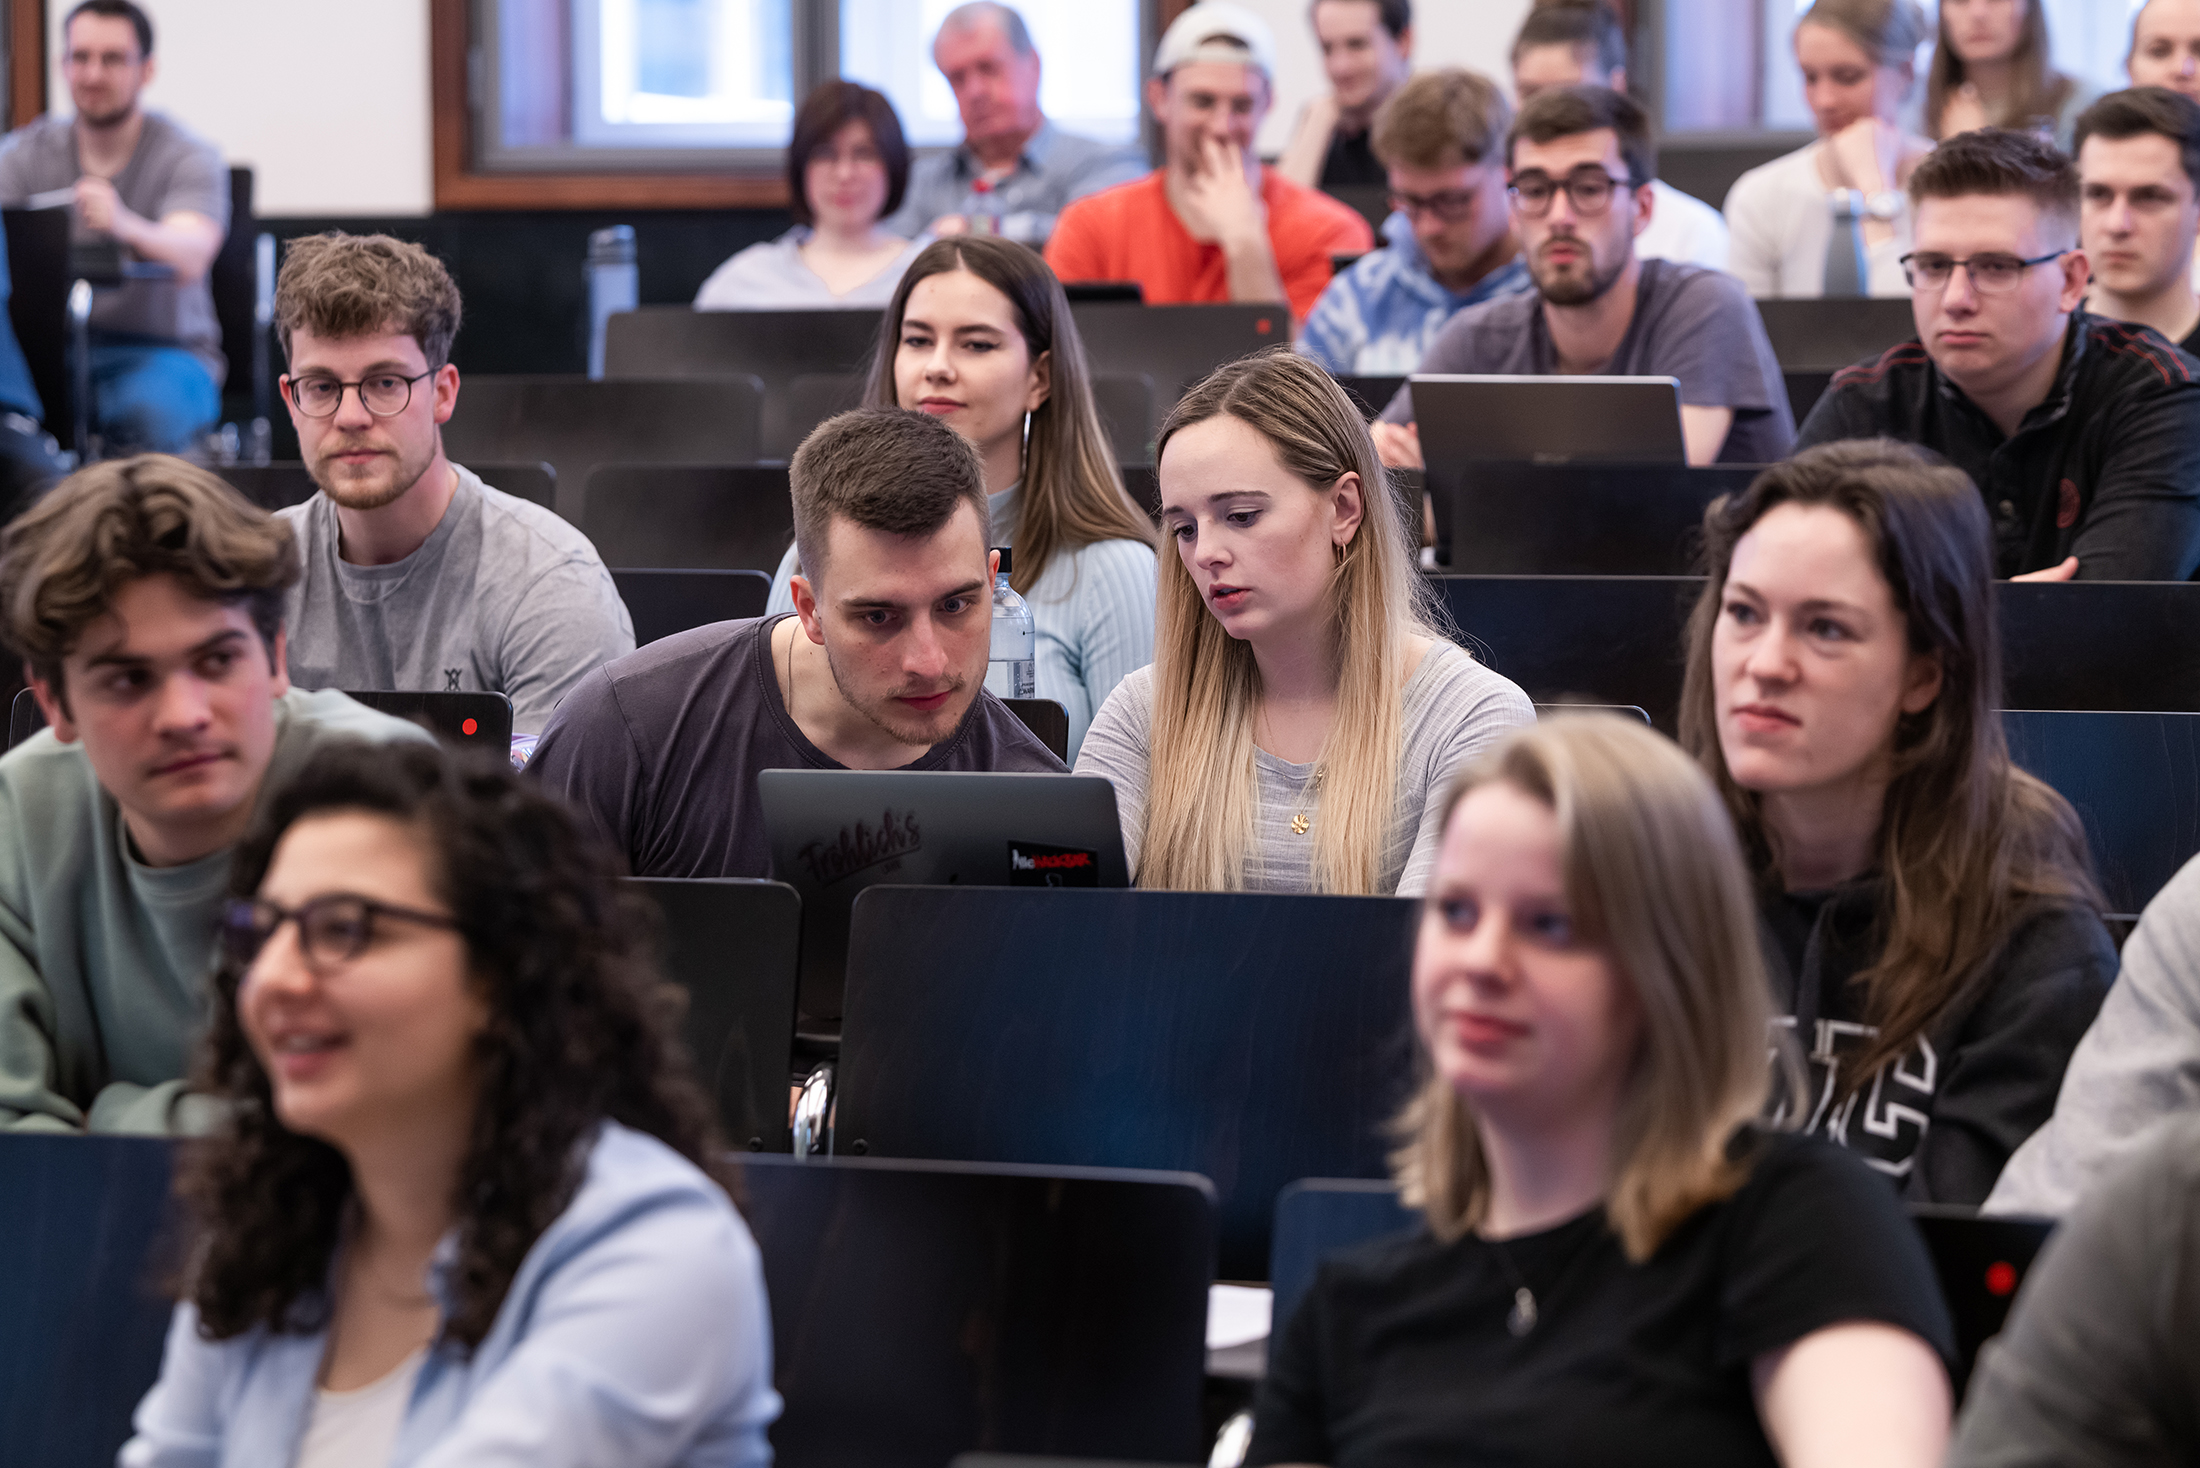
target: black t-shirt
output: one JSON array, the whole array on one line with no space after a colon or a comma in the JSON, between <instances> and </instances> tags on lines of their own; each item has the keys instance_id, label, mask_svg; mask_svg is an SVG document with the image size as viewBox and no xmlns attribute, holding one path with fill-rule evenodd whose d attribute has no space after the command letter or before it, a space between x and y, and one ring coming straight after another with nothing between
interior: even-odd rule
<instances>
[{"instance_id":1,"label":"black t-shirt","mask_svg":"<svg viewBox=\"0 0 2200 1468\"><path fill-rule=\"evenodd\" d=\"M1350 133L1340 127L1333 130L1317 185L1324 189L1343 187L1386 187L1388 180L1387 169L1373 153L1371 145L1371 129Z\"/></svg>"},{"instance_id":2,"label":"black t-shirt","mask_svg":"<svg viewBox=\"0 0 2200 1468\"><path fill-rule=\"evenodd\" d=\"M1775 1458L1757 1417L1748 1373L1753 1359L1841 1321L1881 1321L1913 1332L1949 1358L1952 1331L1926 1251L1890 1190L1854 1159L1821 1140L1790 1135L1751 1135L1756 1162L1740 1191L1688 1218L1647 1262L1630 1264L1600 1208L1545 1232L1504 1241L1503 1252L1471 1233L1446 1246L1424 1229L1360 1247L1329 1260L1279 1339L1260 1393L1248 1464L1309 1463L1344 1468L1416 1468L1420 1465L1774 1465ZM1538 1320L1524 1338L1508 1331L1518 1272L1537 1298Z\"/></svg>"},{"instance_id":3,"label":"black t-shirt","mask_svg":"<svg viewBox=\"0 0 2200 1468\"><path fill-rule=\"evenodd\" d=\"M842 767L805 737L785 706L770 656L771 634L781 616L713 624L658 640L589 674L561 700L526 768L578 809L627 859L632 875L647 877L766 877L772 872L756 779L759 770ZM1066 767L1003 705L982 688L957 729L906 769L1064 773Z\"/></svg>"}]
</instances>

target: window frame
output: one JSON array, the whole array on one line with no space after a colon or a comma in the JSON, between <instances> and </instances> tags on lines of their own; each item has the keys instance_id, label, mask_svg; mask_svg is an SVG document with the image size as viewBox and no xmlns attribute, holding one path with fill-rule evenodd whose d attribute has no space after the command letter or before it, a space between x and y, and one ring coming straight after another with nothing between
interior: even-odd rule
<instances>
[{"instance_id":1,"label":"window frame","mask_svg":"<svg viewBox=\"0 0 2200 1468\"><path fill-rule=\"evenodd\" d=\"M431 0L431 64L433 195L435 209L629 209L785 208L789 201L783 150L691 148L587 149L587 167L574 167L574 150L499 149L492 167L481 162L481 119L497 106L494 52L495 0ZM796 97L837 73L839 53L839 0L792 0ZM1135 0L1149 36L1156 37L1192 0Z\"/></svg>"}]
</instances>

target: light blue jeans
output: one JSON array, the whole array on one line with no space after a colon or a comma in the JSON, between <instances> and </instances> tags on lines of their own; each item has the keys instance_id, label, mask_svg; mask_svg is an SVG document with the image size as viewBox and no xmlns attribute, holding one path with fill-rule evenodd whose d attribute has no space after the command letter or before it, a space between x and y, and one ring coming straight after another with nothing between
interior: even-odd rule
<instances>
[{"instance_id":1,"label":"light blue jeans","mask_svg":"<svg viewBox=\"0 0 2200 1468\"><path fill-rule=\"evenodd\" d=\"M184 452L212 427L220 413L220 394L205 366L187 350L174 345L98 342L91 347L92 423L110 455L144 451Z\"/></svg>"}]
</instances>

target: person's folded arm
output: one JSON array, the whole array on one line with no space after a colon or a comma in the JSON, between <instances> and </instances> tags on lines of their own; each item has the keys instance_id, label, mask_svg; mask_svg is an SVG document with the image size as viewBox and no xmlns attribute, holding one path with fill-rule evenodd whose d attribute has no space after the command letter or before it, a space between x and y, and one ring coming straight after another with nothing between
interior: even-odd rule
<instances>
[{"instance_id":1,"label":"person's folded arm","mask_svg":"<svg viewBox=\"0 0 2200 1468\"><path fill-rule=\"evenodd\" d=\"M2200 569L2200 387L2154 393L2115 405L2099 430L2107 446L2088 507L2070 552L2079 560L2079 580L2191 580Z\"/></svg>"}]
</instances>

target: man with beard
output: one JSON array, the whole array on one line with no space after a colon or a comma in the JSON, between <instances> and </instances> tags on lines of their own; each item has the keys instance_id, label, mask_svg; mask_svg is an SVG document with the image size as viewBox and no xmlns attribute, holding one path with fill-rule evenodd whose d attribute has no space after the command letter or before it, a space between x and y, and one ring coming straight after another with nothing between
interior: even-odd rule
<instances>
[{"instance_id":1,"label":"man with beard","mask_svg":"<svg viewBox=\"0 0 2200 1468\"><path fill-rule=\"evenodd\" d=\"M1514 224L1537 291L1473 306L1450 320L1417 369L1432 374L1671 376L1679 380L1687 458L1692 464L1772 462L1787 454L1796 434L1781 372L1755 306L1737 280L1718 271L1636 255L1632 242L1652 219L1656 154L1647 117L1631 99L1603 87L1575 87L1542 92L1521 110L1506 141ZM1404 467L1422 466L1409 389L1401 389L1374 429L1385 463Z\"/></svg>"},{"instance_id":2,"label":"man with beard","mask_svg":"<svg viewBox=\"0 0 2200 1468\"><path fill-rule=\"evenodd\" d=\"M281 512L297 533L305 568L288 601L291 679L305 688L502 692L512 699L516 734L540 733L559 699L586 673L633 650L632 622L590 541L550 510L496 490L444 457L440 429L456 408L461 376L447 358L460 321L460 297L444 266L420 247L390 238L331 233L292 241L278 281L275 318L290 370L280 382L317 495Z\"/></svg>"},{"instance_id":3,"label":"man with beard","mask_svg":"<svg viewBox=\"0 0 2200 1468\"><path fill-rule=\"evenodd\" d=\"M82 0L65 21L62 69L77 115L35 120L0 142L0 203L15 207L70 203L76 235L111 238L134 259L169 266L172 280L137 279L101 293L94 305L90 411L93 427L111 450L188 451L220 414L220 384L226 370L208 276L225 238L230 212L228 175L218 150L163 115L142 109L139 96L155 75L152 24L131 0Z\"/></svg>"},{"instance_id":4,"label":"man with beard","mask_svg":"<svg viewBox=\"0 0 2200 1468\"><path fill-rule=\"evenodd\" d=\"M798 560L806 573L792 579L795 614L718 623L664 638L587 676L558 709L528 768L581 811L642 877L765 877L772 866L755 778L761 769L788 768L1064 772L1065 768L983 685L990 653L994 570L983 472L974 447L927 413L881 408L846 412L813 430L789 465Z\"/></svg>"}]
</instances>

